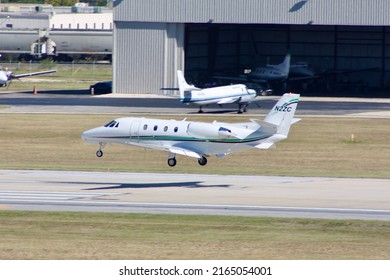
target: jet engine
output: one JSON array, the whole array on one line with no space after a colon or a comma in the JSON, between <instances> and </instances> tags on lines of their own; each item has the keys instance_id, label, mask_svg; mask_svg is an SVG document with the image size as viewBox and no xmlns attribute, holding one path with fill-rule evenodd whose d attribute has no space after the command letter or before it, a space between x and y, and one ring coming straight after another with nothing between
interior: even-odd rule
<instances>
[{"instance_id":1,"label":"jet engine","mask_svg":"<svg viewBox=\"0 0 390 280\"><path fill-rule=\"evenodd\" d=\"M232 137L234 137L234 135L230 129L217 125L211 124L191 123L188 125L187 132L188 134L195 137L213 139L222 139Z\"/></svg>"}]
</instances>

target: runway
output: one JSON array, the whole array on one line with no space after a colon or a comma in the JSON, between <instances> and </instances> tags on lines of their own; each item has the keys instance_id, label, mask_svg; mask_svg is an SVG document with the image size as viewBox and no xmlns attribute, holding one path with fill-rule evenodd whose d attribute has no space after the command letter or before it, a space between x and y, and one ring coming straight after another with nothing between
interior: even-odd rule
<instances>
[{"instance_id":1,"label":"runway","mask_svg":"<svg viewBox=\"0 0 390 280\"><path fill-rule=\"evenodd\" d=\"M187 214L256 216L283 217L349 219L390 220L390 180L281 177L212 175L143 173L90 172L52 171L12 171L0 170L0 212L9 209L21 210L82 211ZM36 95L20 92L2 92L0 96L1 114L26 113L85 114L175 114L186 115L197 114L197 108L186 106L171 96L144 95L131 97L114 95L92 96L87 94L43 93ZM303 116L378 118L390 118L390 99L370 99L306 98L302 96L297 115ZM251 106L247 114L248 118L258 114L266 114L276 101L271 98L257 101L260 107ZM236 113L236 105L230 105L225 107L211 106L205 109L206 114Z\"/></svg>"},{"instance_id":2,"label":"runway","mask_svg":"<svg viewBox=\"0 0 390 280\"><path fill-rule=\"evenodd\" d=\"M190 174L96 172L56 171L26 171L0 170L0 211L9 210L79 211L167 214L235 215L240 216L315 218L381 220L390 221L390 180L374 179L349 179L263 176L242 176Z\"/></svg>"}]
</instances>

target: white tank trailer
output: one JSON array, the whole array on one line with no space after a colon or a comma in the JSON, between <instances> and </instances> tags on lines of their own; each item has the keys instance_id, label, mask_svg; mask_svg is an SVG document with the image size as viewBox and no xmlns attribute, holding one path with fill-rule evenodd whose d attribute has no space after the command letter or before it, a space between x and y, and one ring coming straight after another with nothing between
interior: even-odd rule
<instances>
[{"instance_id":1,"label":"white tank trailer","mask_svg":"<svg viewBox=\"0 0 390 280\"><path fill-rule=\"evenodd\" d=\"M100 59L111 59L113 41L112 36L112 30L0 30L0 54L9 56L15 59L29 61L35 59L40 59L52 56L54 60L61 61L70 61L77 58L81 58L89 56Z\"/></svg>"}]
</instances>

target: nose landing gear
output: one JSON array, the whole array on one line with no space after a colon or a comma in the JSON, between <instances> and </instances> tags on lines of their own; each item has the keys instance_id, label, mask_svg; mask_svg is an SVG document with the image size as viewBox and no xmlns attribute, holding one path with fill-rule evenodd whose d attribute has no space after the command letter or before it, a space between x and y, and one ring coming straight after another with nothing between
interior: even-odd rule
<instances>
[{"instance_id":1,"label":"nose landing gear","mask_svg":"<svg viewBox=\"0 0 390 280\"><path fill-rule=\"evenodd\" d=\"M100 146L97 152L96 151L96 156L100 158L101 157L103 156L103 151L101 150L105 147L106 143L100 143Z\"/></svg>"}]
</instances>

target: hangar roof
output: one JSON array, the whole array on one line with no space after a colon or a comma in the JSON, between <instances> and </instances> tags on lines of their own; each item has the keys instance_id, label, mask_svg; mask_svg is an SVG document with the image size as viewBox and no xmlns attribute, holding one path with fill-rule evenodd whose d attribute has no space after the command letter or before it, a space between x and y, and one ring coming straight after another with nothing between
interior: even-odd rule
<instances>
[{"instance_id":1,"label":"hangar roof","mask_svg":"<svg viewBox=\"0 0 390 280\"><path fill-rule=\"evenodd\" d=\"M257 24L261 23L268 24L303 24L326 25L352 25L385 26L390 25L390 18L387 13L390 9L390 1L386 0L376 0L372 1L362 0L212 0L134 0L130 1L122 0L115 1L114 17L114 21L147 22L190 23L234 23Z\"/></svg>"}]
</instances>

